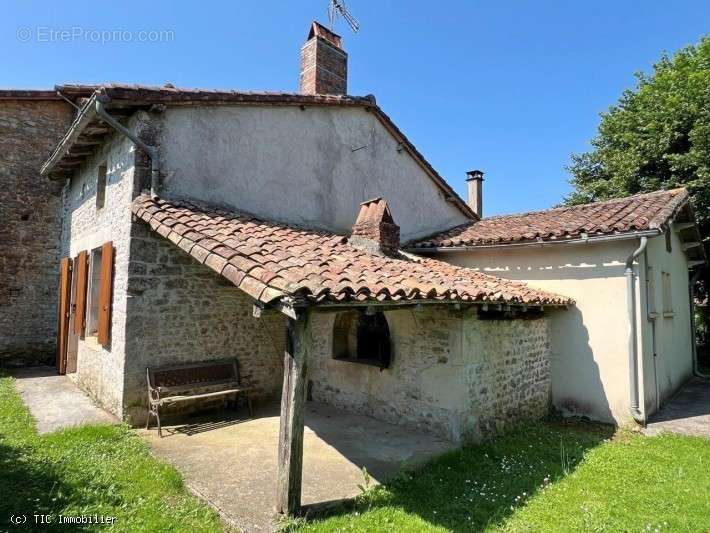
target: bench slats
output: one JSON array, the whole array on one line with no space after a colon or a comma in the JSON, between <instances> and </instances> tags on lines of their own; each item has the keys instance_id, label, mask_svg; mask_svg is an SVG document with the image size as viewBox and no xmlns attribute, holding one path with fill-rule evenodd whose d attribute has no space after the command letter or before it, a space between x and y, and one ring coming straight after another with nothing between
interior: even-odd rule
<instances>
[{"instance_id":1,"label":"bench slats","mask_svg":"<svg viewBox=\"0 0 710 533\"><path fill-rule=\"evenodd\" d=\"M167 404L189 400L196 399L214 397L235 393L244 392L248 391L249 389L245 387L239 387L235 388L212 392L190 395L186 395L182 396L178 395L174 396L170 396L160 400L162 404Z\"/></svg>"},{"instance_id":2,"label":"bench slats","mask_svg":"<svg viewBox=\"0 0 710 533\"><path fill-rule=\"evenodd\" d=\"M150 368L146 368L148 387L149 411L146 429L148 429L151 416L155 416L158 423L158 433L162 437L160 417L160 406L196 399L202 399L242 393L246 395L250 416L252 415L252 407L249 395L250 387L242 385L237 360L216 360L206 362Z\"/></svg>"}]
</instances>

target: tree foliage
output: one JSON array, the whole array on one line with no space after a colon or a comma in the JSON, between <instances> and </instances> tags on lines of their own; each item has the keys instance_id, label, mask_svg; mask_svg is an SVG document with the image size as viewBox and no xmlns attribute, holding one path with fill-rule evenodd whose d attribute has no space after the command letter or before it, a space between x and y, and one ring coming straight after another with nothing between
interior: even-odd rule
<instances>
[{"instance_id":1,"label":"tree foliage","mask_svg":"<svg viewBox=\"0 0 710 533\"><path fill-rule=\"evenodd\" d=\"M697 45L684 48L671 57L664 54L649 75L641 73L636 74L638 84L634 90L626 90L617 103L601 115L601 120L597 134L591 142L593 149L587 153L574 154L568 169L572 175L570 182L575 190L564 200L568 204L576 204L638 193L683 186L688 189L703 238L710 236L710 37L704 37Z\"/></svg>"}]
</instances>

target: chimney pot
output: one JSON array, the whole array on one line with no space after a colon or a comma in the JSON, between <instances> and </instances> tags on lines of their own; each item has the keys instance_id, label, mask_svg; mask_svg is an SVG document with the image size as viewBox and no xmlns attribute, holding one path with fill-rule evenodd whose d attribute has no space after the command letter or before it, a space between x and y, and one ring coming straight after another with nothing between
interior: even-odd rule
<instances>
[{"instance_id":1,"label":"chimney pot","mask_svg":"<svg viewBox=\"0 0 710 533\"><path fill-rule=\"evenodd\" d=\"M467 178L466 178L468 189L468 204L474 212L479 218L479 219L483 217L482 206L483 201L482 194L482 190L484 178L483 179L484 173L480 170L472 170L467 172Z\"/></svg>"},{"instance_id":2,"label":"chimney pot","mask_svg":"<svg viewBox=\"0 0 710 533\"><path fill-rule=\"evenodd\" d=\"M324 94L343 95L347 94L347 54L342 48L341 37L315 21L311 25L307 40L301 50L300 94Z\"/></svg>"},{"instance_id":3,"label":"chimney pot","mask_svg":"<svg viewBox=\"0 0 710 533\"><path fill-rule=\"evenodd\" d=\"M376 254L393 256L399 254L400 240L400 228L394 221L386 201L378 197L362 203L361 207L350 238L348 243Z\"/></svg>"}]
</instances>

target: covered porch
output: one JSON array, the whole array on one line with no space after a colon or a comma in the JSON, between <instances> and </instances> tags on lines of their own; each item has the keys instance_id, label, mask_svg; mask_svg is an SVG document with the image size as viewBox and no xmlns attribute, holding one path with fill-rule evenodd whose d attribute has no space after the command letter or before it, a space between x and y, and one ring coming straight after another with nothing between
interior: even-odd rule
<instances>
[{"instance_id":1,"label":"covered porch","mask_svg":"<svg viewBox=\"0 0 710 533\"><path fill-rule=\"evenodd\" d=\"M213 299L204 299L202 317L200 335L222 334L213 324L225 320L227 309L235 314L221 330L241 329L229 348L240 360L247 375L263 361L256 336L263 324L274 349L279 338L280 364L262 368L262 383L268 381L273 392L280 390L280 408L269 407L253 420L207 424L208 432L194 431L190 425L174 428L173 434L155 443L156 448L184 465L186 478L199 480L195 490L222 510L248 508L261 517L300 514L308 504L351 497L358 493L364 467L379 480L396 471L402 463L426 459L454 446L449 441L495 433L522 418L537 418L546 412L549 386L549 345L543 307L568 305L571 300L514 282L404 253L399 249L399 231L383 199L364 202L350 238L322 231L293 227L207 206L142 196L134 201L133 213L159 235L176 245L171 254L182 250L238 288L241 300L229 296L227 307L218 309ZM158 329L172 339L185 330L154 312L159 304L150 290L141 294L141 311L157 316L157 323L145 332L152 339ZM183 301L197 292L183 270L174 286ZM135 353L152 354L158 363L177 358L158 342L148 353L143 346ZM242 507L241 496L255 499ZM273 349L262 353L271 359ZM231 296L233 286L223 290Z\"/></svg>"},{"instance_id":2,"label":"covered porch","mask_svg":"<svg viewBox=\"0 0 710 533\"><path fill-rule=\"evenodd\" d=\"M272 531L277 516L274 510L274 495L277 489L277 452L279 441L279 403L269 403L257 408L252 419L245 410L214 412L182 419L175 419L164 427L164 438L159 438L154 430L141 432L149 441L156 454L173 464L183 475L189 488L216 508L226 521L244 531ZM305 513L358 495L361 491L358 485L365 485L363 469L367 470L373 483L382 482L398 472L402 466L417 465L454 447L451 442L431 435L406 429L365 416L353 414L319 402L306 402L304 410L302 505Z\"/></svg>"}]
</instances>

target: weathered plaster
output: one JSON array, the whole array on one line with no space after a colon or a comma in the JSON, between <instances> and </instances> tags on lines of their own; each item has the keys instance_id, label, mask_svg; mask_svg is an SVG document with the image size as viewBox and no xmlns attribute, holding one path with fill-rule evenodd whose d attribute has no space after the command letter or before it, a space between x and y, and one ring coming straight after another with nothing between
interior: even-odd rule
<instances>
[{"instance_id":1,"label":"weathered plaster","mask_svg":"<svg viewBox=\"0 0 710 533\"><path fill-rule=\"evenodd\" d=\"M193 106L167 109L162 118L165 177L163 187L165 194L223 204L266 218L341 232L350 232L361 202L380 195L387 200L396 222L401 228L402 242L466 222L467 218L451 203L446 201L438 187L406 151L400 150L397 142L373 115L361 108L264 106Z\"/></svg>"}]
</instances>

